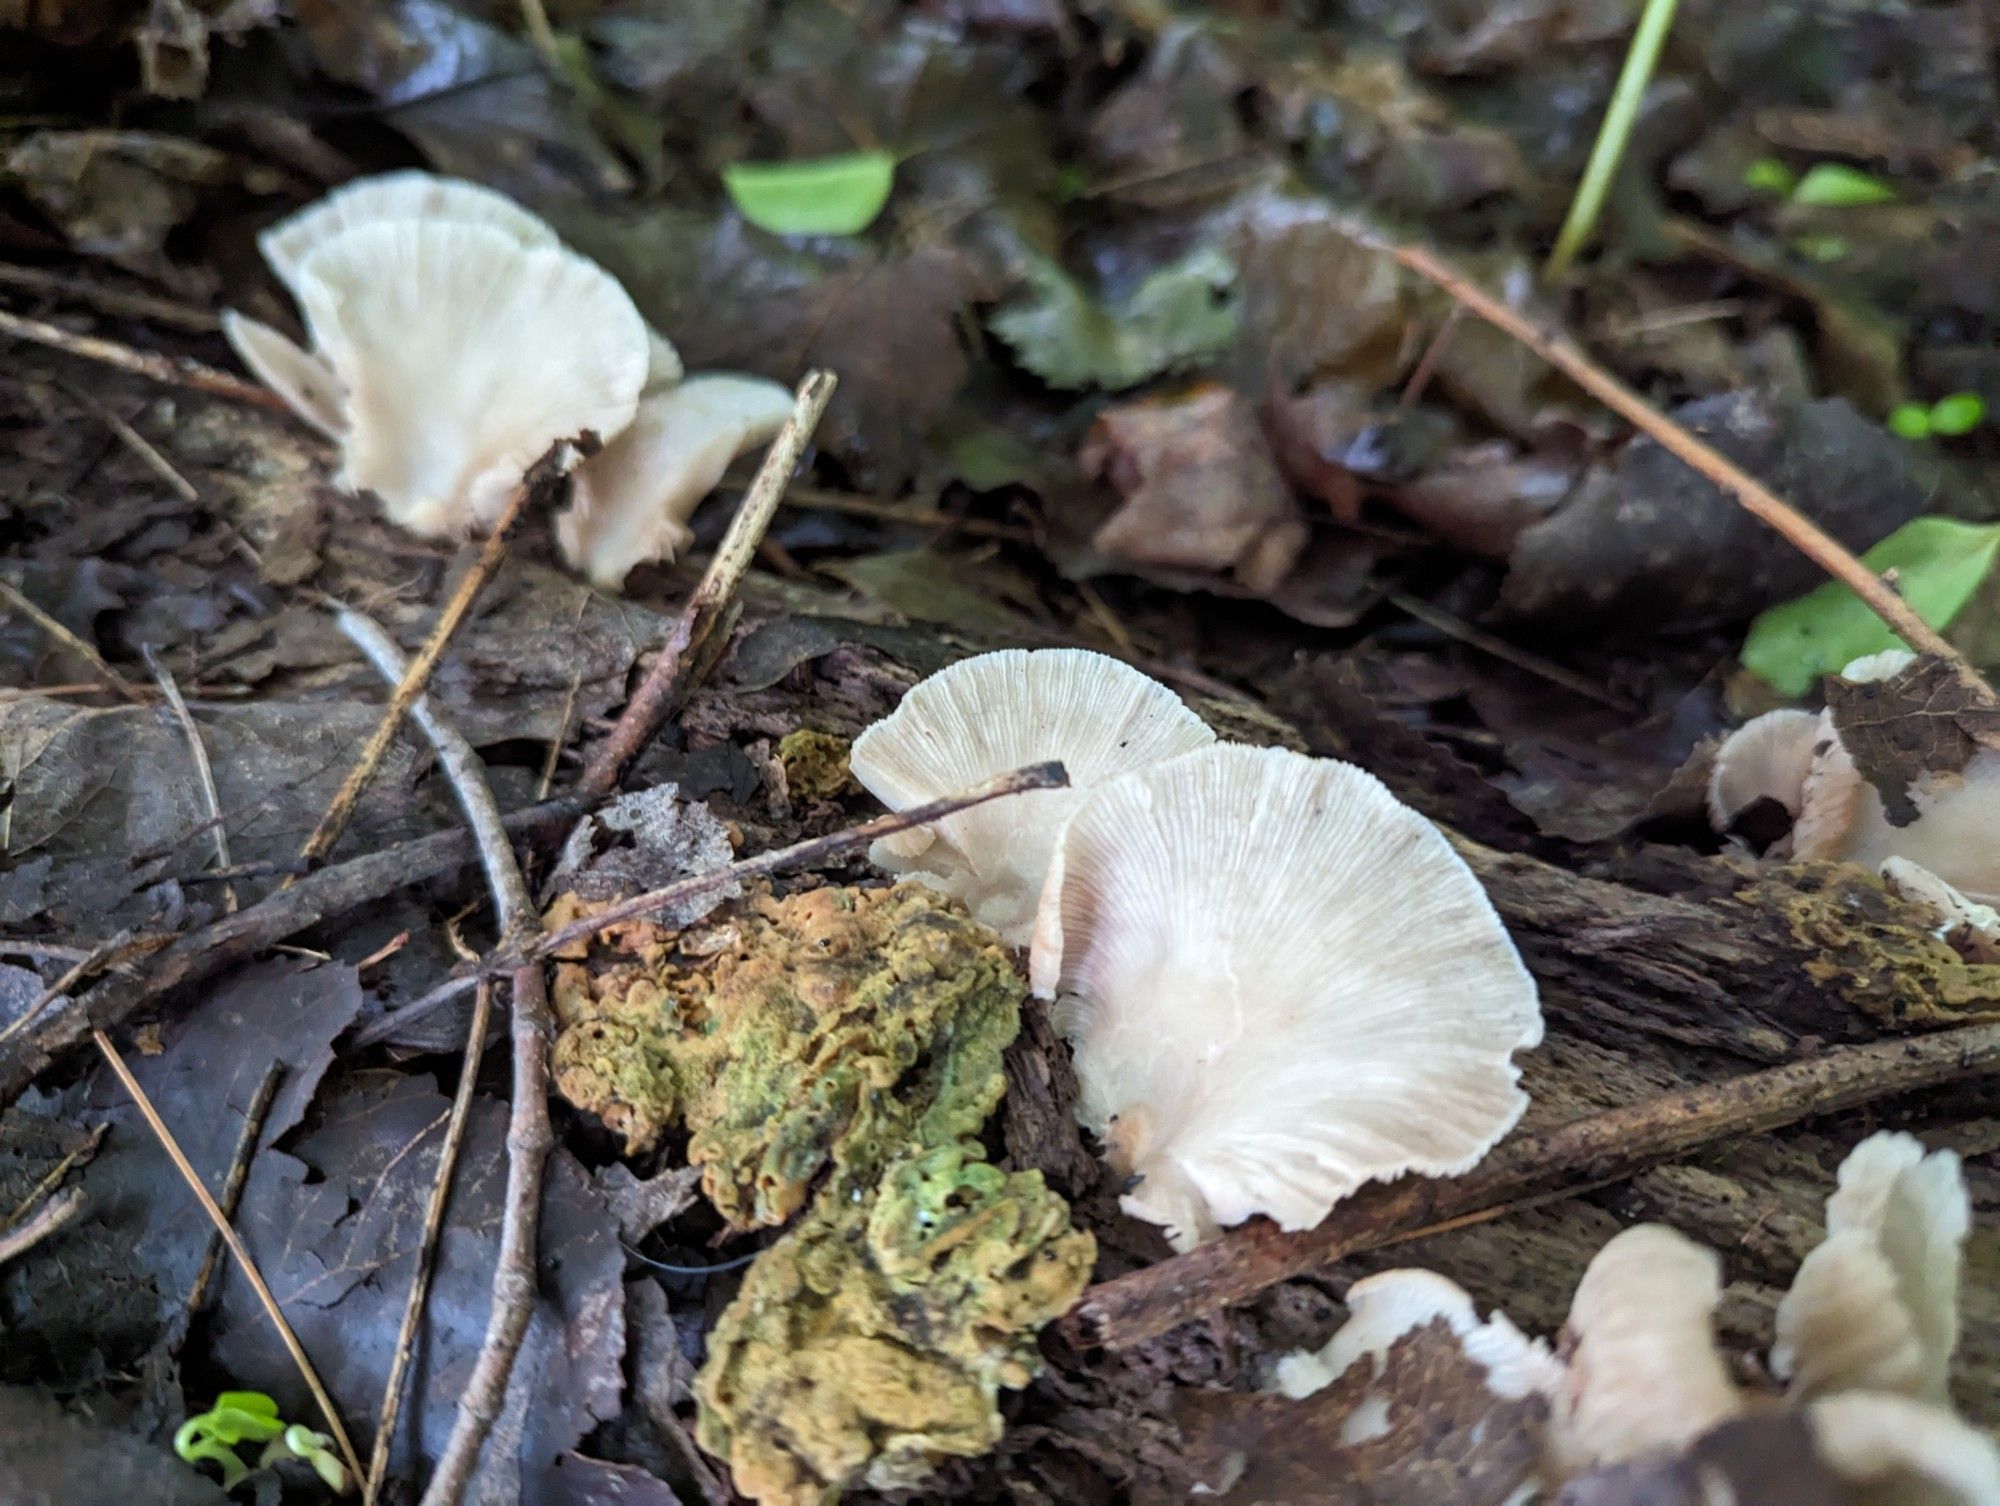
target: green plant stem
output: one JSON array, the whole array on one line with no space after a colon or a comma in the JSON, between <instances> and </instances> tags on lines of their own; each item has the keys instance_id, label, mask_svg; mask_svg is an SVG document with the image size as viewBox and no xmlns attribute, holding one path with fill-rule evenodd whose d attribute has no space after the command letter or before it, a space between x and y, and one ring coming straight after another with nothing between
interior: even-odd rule
<instances>
[{"instance_id":1,"label":"green plant stem","mask_svg":"<svg viewBox=\"0 0 2000 1506\"><path fill-rule=\"evenodd\" d=\"M1565 275L1578 252L1594 233L1608 189L1623 156L1644 95L1652 77L1675 14L1678 0L1647 0L1566 220L1544 269L1546 279L1553 281Z\"/></svg>"}]
</instances>

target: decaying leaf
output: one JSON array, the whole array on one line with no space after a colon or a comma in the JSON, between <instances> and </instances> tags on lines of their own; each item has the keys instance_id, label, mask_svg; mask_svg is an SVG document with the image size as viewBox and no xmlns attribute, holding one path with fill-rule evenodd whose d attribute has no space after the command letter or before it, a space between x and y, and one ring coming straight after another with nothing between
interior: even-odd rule
<instances>
[{"instance_id":1,"label":"decaying leaf","mask_svg":"<svg viewBox=\"0 0 2000 1506\"><path fill-rule=\"evenodd\" d=\"M1181 397L1134 402L1101 413L1080 458L1088 473L1107 478L1124 498L1124 505L1097 530L1092 542L1103 553L1135 565L1229 573L1251 590L1271 591L1287 576L1306 542L1306 529L1250 405L1230 387L1208 383Z\"/></svg>"},{"instance_id":2,"label":"decaying leaf","mask_svg":"<svg viewBox=\"0 0 2000 1506\"><path fill-rule=\"evenodd\" d=\"M1967 682L1955 666L1939 656L1922 656L1887 679L1855 683L1838 677L1827 683L1827 702L1841 740L1862 776L1880 793L1891 824L1904 827L1917 819L1919 812L1911 797L1911 787L1928 778L1957 775L1980 749L2000 749L2000 709L1980 687Z\"/></svg>"}]
</instances>

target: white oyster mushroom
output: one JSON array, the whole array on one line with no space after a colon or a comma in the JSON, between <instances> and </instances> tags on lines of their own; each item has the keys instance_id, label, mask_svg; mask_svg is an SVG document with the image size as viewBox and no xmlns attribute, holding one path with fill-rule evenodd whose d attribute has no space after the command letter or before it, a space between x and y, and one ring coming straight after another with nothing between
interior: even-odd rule
<instances>
[{"instance_id":1,"label":"white oyster mushroom","mask_svg":"<svg viewBox=\"0 0 2000 1506\"><path fill-rule=\"evenodd\" d=\"M980 919L1017 947L1027 945L1057 835L1092 785L1213 743L1215 734L1171 690L1115 659L1080 649L1002 650L962 660L914 685L894 712L856 737L849 756L854 778L892 810L905 810L1031 763L1060 759L1068 771L1070 788L1028 793L985 805L874 843L870 861L894 874L911 876L959 899Z\"/></svg>"},{"instance_id":2,"label":"white oyster mushroom","mask_svg":"<svg viewBox=\"0 0 2000 1506\"><path fill-rule=\"evenodd\" d=\"M1890 858L1883 862L1879 873L1886 887L1901 898L1928 908L1937 922L1933 933L1970 961L1985 963L2000 962L2000 912L1991 906L1976 903L1926 869L1903 858Z\"/></svg>"},{"instance_id":3,"label":"white oyster mushroom","mask_svg":"<svg viewBox=\"0 0 2000 1506\"><path fill-rule=\"evenodd\" d=\"M1409 1173L1446 1176L1468 1170L1516 1123L1527 1103L1513 1054L1542 1038L1535 986L1478 882L1437 829L1357 767L1273 749L1215 745L1109 781L1087 794L1057 842L1035 924L1029 974L1038 995L1064 999L1057 1016L1074 1048L1082 1089L1078 1115L1106 1140L1114 1170L1139 1179L1121 1206L1158 1225L1181 1250L1260 1213L1290 1230L1311 1227L1360 1185Z\"/></svg>"},{"instance_id":4,"label":"white oyster mushroom","mask_svg":"<svg viewBox=\"0 0 2000 1506\"><path fill-rule=\"evenodd\" d=\"M1859 1506L2000 1506L2000 1451L1990 1437L1962 1421L1947 1409L1898 1396L1867 1392L1850 1392L1824 1398L1807 1406L1806 1415L1819 1456L1833 1471L1857 1488Z\"/></svg>"},{"instance_id":5,"label":"white oyster mushroom","mask_svg":"<svg viewBox=\"0 0 2000 1506\"><path fill-rule=\"evenodd\" d=\"M1826 1239L1807 1255L1777 1313L1772 1367L1798 1397L1811 1398L1849 1390L1888 1392L1936 1403L1946 1400L1950 1360L1958 1335L1958 1291L1964 1244L1970 1229L1970 1204L1956 1154L1948 1149L1927 1154L1921 1143L1907 1134L1883 1132L1864 1140L1840 1166L1837 1190L1826 1204Z\"/></svg>"},{"instance_id":6,"label":"white oyster mushroom","mask_svg":"<svg viewBox=\"0 0 2000 1506\"><path fill-rule=\"evenodd\" d=\"M686 522L737 455L774 437L793 409L793 393L775 383L745 376L709 375L664 384L641 401L632 424L574 473L570 507L557 517L556 534L565 559L603 590L616 591L633 568L642 563L671 560L692 536Z\"/></svg>"},{"instance_id":7,"label":"white oyster mushroom","mask_svg":"<svg viewBox=\"0 0 2000 1506\"><path fill-rule=\"evenodd\" d=\"M227 308L221 314L221 330L234 352L256 379L282 399L295 414L326 436L339 441L345 430L345 395L331 365L270 325Z\"/></svg>"},{"instance_id":8,"label":"white oyster mushroom","mask_svg":"<svg viewBox=\"0 0 2000 1506\"><path fill-rule=\"evenodd\" d=\"M1777 802L1796 822L1803 802L1805 786L1812 767L1819 720L1815 713L1787 709L1761 714L1734 731L1718 748L1711 771L1707 794L1707 810L1717 832L1728 832L1745 812L1762 800ZM1781 857L1791 848L1788 837L1773 853Z\"/></svg>"},{"instance_id":9,"label":"white oyster mushroom","mask_svg":"<svg viewBox=\"0 0 2000 1506\"><path fill-rule=\"evenodd\" d=\"M1617 1234L1594 1257L1574 1295L1566 1329L1570 1341L1566 1374L1552 1399L1551 1442L1554 1457L1566 1471L1625 1462L1659 1450L1679 1451L1740 1410L1741 1400L1716 1348L1713 1316L1721 1294L1720 1261L1713 1252L1660 1225L1640 1225Z\"/></svg>"},{"instance_id":10,"label":"white oyster mushroom","mask_svg":"<svg viewBox=\"0 0 2000 1506\"><path fill-rule=\"evenodd\" d=\"M421 536L445 537L491 526L532 465L557 442L591 431L603 439L620 434L633 419L650 364L648 329L622 287L594 263L557 246L528 246L490 226L419 220L371 223L350 228L311 252L300 272L299 295L308 327L346 394L340 485L377 494L391 520Z\"/></svg>"},{"instance_id":11,"label":"white oyster mushroom","mask_svg":"<svg viewBox=\"0 0 2000 1506\"><path fill-rule=\"evenodd\" d=\"M1442 1320L1467 1356L1483 1369L1489 1391L1506 1400L1551 1393L1561 1380L1562 1367L1545 1344L1525 1337L1502 1312L1481 1321L1469 1295L1447 1278L1428 1270L1409 1268L1381 1272L1356 1282L1346 1294L1349 1317L1321 1352L1299 1352L1282 1358L1275 1368L1275 1389L1288 1397L1301 1398L1332 1384L1356 1365L1367 1361L1376 1378L1394 1345L1408 1334ZM1390 1397L1371 1391L1342 1422L1339 1442L1347 1447L1387 1432Z\"/></svg>"},{"instance_id":12,"label":"white oyster mushroom","mask_svg":"<svg viewBox=\"0 0 2000 1506\"><path fill-rule=\"evenodd\" d=\"M347 230L363 225L416 221L484 226L504 234L521 247L557 246L560 239L552 227L505 195L474 183L417 170L404 170L355 179L266 229L258 238L259 248L274 273L295 295L300 291L300 274L309 257Z\"/></svg>"}]
</instances>

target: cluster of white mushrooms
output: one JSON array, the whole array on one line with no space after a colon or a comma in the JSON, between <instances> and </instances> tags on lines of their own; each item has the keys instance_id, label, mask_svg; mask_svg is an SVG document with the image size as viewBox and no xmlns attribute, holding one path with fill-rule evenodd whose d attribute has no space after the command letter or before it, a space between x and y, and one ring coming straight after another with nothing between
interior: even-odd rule
<instances>
[{"instance_id":1,"label":"cluster of white mushrooms","mask_svg":"<svg viewBox=\"0 0 2000 1506\"><path fill-rule=\"evenodd\" d=\"M792 409L791 394L774 382L722 373L685 378L675 347L648 326L616 278L562 244L553 229L510 199L471 183L410 170L357 180L270 228L258 240L268 265L297 301L312 348L304 349L275 328L233 311L224 315L224 332L246 366L302 419L340 444L339 486L377 495L389 520L425 538L459 537L492 527L528 470L559 444L593 434L604 448L575 468L571 504L556 521L564 556L600 587L616 590L636 564L671 558L689 539L687 519L737 454L773 436Z\"/></svg>"},{"instance_id":2,"label":"cluster of white mushrooms","mask_svg":"<svg viewBox=\"0 0 2000 1506\"><path fill-rule=\"evenodd\" d=\"M958 663L914 687L895 712L854 741L853 774L891 808L903 809L1031 762L1062 759L1072 787L995 802L876 844L873 861L950 893L1029 954L1030 977L1072 1043L1082 1088L1079 1117L1105 1141L1114 1170L1134 1180L1122 1203L1185 1249L1259 1213L1290 1229L1311 1227L1361 1184L1411 1173L1446 1175L1468 1170L1514 1125L1527 1105L1513 1053L1538 1044L1543 1028L1534 984L1476 879L1438 830L1357 767L1280 750L1226 745L1168 689L1119 661L1080 650L999 651Z\"/></svg>"},{"instance_id":3,"label":"cluster of white mushrooms","mask_svg":"<svg viewBox=\"0 0 2000 1506\"><path fill-rule=\"evenodd\" d=\"M1991 907L2000 901L2000 754L1980 750L1958 774L1925 776L1910 792L1916 819L1900 827L1892 822L1880 794L1859 772L1830 711L1778 709L1756 717L1734 732L1717 750L1706 801L1715 829L1729 833L1761 802L1781 807L1792 825L1765 853L1775 859L1848 861L1874 869L1905 895L1928 902L1953 924L1989 945L2000 941L2000 918ZM1893 650L1852 661L1842 672L1842 679L1861 684L1889 679L1914 662L1908 651Z\"/></svg>"},{"instance_id":4,"label":"cluster of white mushrooms","mask_svg":"<svg viewBox=\"0 0 2000 1506\"><path fill-rule=\"evenodd\" d=\"M1385 1361L1399 1338L1441 1320L1499 1397L1545 1397L1551 1411L1543 1483L1550 1491L1583 1470L1683 1455L1713 1430L1759 1409L1790 1408L1803 1416L1820 1461L1850 1488L1855 1506L2000 1506L2000 1448L1950 1410L1947 1378L1959 1331L1958 1293L1971 1208L1956 1154L1931 1152L1906 1133L1879 1133L1861 1143L1843 1164L1826 1210L1826 1237L1804 1260L1777 1311L1768 1371L1783 1385L1782 1396L1740 1388L1715 1343L1714 1317L1723 1286L1716 1254L1663 1225L1641 1225L1618 1234L1597 1254L1575 1292L1560 1354L1525 1336L1501 1313L1481 1322L1468 1295L1445 1277L1418 1269L1386 1271L1354 1284L1348 1295L1350 1318L1324 1350L1279 1361L1276 1388L1293 1397L1310 1394L1366 1362L1370 1384L1385 1380ZM1342 1443L1357 1444L1386 1430L1394 1397L1374 1388L1343 1424Z\"/></svg>"}]
</instances>

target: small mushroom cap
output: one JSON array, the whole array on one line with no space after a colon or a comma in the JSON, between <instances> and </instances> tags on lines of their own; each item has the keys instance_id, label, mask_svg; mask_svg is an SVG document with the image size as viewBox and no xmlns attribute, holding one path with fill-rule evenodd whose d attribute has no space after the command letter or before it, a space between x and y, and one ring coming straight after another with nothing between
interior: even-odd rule
<instances>
[{"instance_id":1,"label":"small mushroom cap","mask_svg":"<svg viewBox=\"0 0 2000 1506\"><path fill-rule=\"evenodd\" d=\"M1806 1414L1820 1459L1859 1490L1861 1506L2000 1506L2000 1453L1992 1439L1943 1408L1895 1395L1858 1391L1826 1397L1809 1405Z\"/></svg>"},{"instance_id":2,"label":"small mushroom cap","mask_svg":"<svg viewBox=\"0 0 2000 1506\"><path fill-rule=\"evenodd\" d=\"M1027 793L984 805L873 845L870 860L891 873L909 875L958 898L1015 946L1026 946L1056 836L1089 788L1110 778L1213 743L1215 734L1172 691L1122 662L1084 649L1004 650L959 661L914 686L891 715L865 730L852 744L849 763L855 779L892 810L907 809L1028 764L1059 758L1067 769L1071 788Z\"/></svg>"},{"instance_id":3,"label":"small mushroom cap","mask_svg":"<svg viewBox=\"0 0 2000 1506\"><path fill-rule=\"evenodd\" d=\"M1542 1038L1535 986L1477 880L1436 828L1356 767L1273 749L1215 745L1107 782L1086 797L1058 841L1037 916L1029 976L1041 997L1067 996L1059 1018L1075 1049L1082 1089L1078 1115L1107 1139L1114 1168L1142 1179L1122 1201L1127 1211L1165 1226L1180 1249L1261 1212L1288 1229L1312 1227L1359 1185L1412 1172L1443 1176L1468 1170L1517 1121L1527 1102L1512 1055Z\"/></svg>"},{"instance_id":4,"label":"small mushroom cap","mask_svg":"<svg viewBox=\"0 0 2000 1506\"><path fill-rule=\"evenodd\" d=\"M1935 934L1971 962L2000 963L2000 912L1990 905L1976 903L1923 867L1899 856L1885 860L1878 872L1888 890L1909 902L1925 906L1935 915Z\"/></svg>"},{"instance_id":5,"label":"small mushroom cap","mask_svg":"<svg viewBox=\"0 0 2000 1506\"><path fill-rule=\"evenodd\" d=\"M572 484L572 505L557 519L557 537L565 558L601 589L616 591L637 564L672 559L691 535L686 522L738 454L771 438L783 426L793 407L792 393L774 382L732 375L707 375L662 388L641 400L631 425L576 471Z\"/></svg>"},{"instance_id":6,"label":"small mushroom cap","mask_svg":"<svg viewBox=\"0 0 2000 1506\"><path fill-rule=\"evenodd\" d=\"M330 438L339 439L346 428L342 414L344 396L337 376L326 362L298 345L278 329L227 308L221 315L221 331L237 355L258 380L278 395L297 416Z\"/></svg>"},{"instance_id":7,"label":"small mushroom cap","mask_svg":"<svg viewBox=\"0 0 2000 1506\"><path fill-rule=\"evenodd\" d=\"M1320 1352L1299 1352L1280 1359L1275 1370L1276 1389L1293 1399L1304 1397L1334 1382L1356 1364L1368 1359L1379 1373L1381 1363L1403 1336L1439 1320L1444 1321L1467 1355L1486 1371L1488 1388L1496 1395L1510 1400L1554 1392L1562 1378L1562 1367L1544 1343L1527 1338L1499 1311L1482 1322L1470 1296L1454 1282L1432 1271L1414 1268L1385 1271L1357 1281L1346 1294L1349 1318ZM1371 1397L1343 1424L1343 1444L1363 1441L1365 1436L1346 1436L1350 1425L1366 1426Z\"/></svg>"},{"instance_id":8,"label":"small mushroom cap","mask_svg":"<svg viewBox=\"0 0 2000 1506\"><path fill-rule=\"evenodd\" d=\"M1709 782L1707 805L1711 821L1717 831L1726 833L1743 812L1762 798L1775 801L1796 819L1803 803L1806 781L1811 771L1818 732L1818 716L1805 710L1781 709L1755 717L1734 731L1717 750Z\"/></svg>"},{"instance_id":9,"label":"small mushroom cap","mask_svg":"<svg viewBox=\"0 0 2000 1506\"><path fill-rule=\"evenodd\" d=\"M417 534L439 538L492 524L525 474L556 442L584 434L615 437L632 421L650 362L649 332L623 288L597 265L555 245L528 246L492 226L431 219L358 224L318 246L300 269L299 295L314 342L348 394L341 485L376 492L391 520Z\"/></svg>"},{"instance_id":10,"label":"small mushroom cap","mask_svg":"<svg viewBox=\"0 0 2000 1506\"><path fill-rule=\"evenodd\" d=\"M505 234L521 247L554 246L560 242L553 228L505 195L470 182L414 169L356 179L268 228L259 236L259 247L276 276L297 295L301 270L310 257L345 231L360 225L415 221L485 226Z\"/></svg>"},{"instance_id":11,"label":"small mushroom cap","mask_svg":"<svg viewBox=\"0 0 2000 1506\"><path fill-rule=\"evenodd\" d=\"M1566 1328L1571 1345L1565 1382L1555 1397L1551 1420L1552 1448L1566 1470L1620 1463L1661 1449L1678 1452L1741 1408L1740 1399L1716 1348L1712 1318L1721 1293L1720 1262L1713 1252L1660 1225L1640 1225L1616 1235L1596 1255L1575 1292Z\"/></svg>"},{"instance_id":12,"label":"small mushroom cap","mask_svg":"<svg viewBox=\"0 0 2000 1506\"><path fill-rule=\"evenodd\" d=\"M1935 1402L1946 1399L1950 1358L1958 1338L1958 1292L1964 1245L1970 1226L1970 1203L1955 1151L1930 1153L1911 1135L1883 1132L1864 1140L1842 1163L1836 1191L1827 1202L1827 1237L1805 1259L1777 1313L1772 1369L1790 1382L1793 1393L1808 1398L1849 1390L1883 1391Z\"/></svg>"}]
</instances>

